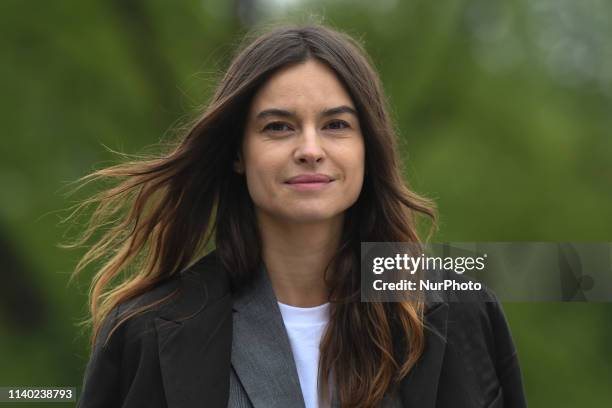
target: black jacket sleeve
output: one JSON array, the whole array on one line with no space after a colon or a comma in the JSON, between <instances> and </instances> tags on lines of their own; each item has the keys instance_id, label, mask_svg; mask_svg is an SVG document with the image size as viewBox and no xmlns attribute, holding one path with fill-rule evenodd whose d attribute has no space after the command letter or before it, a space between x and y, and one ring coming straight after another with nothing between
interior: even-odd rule
<instances>
[{"instance_id":1,"label":"black jacket sleeve","mask_svg":"<svg viewBox=\"0 0 612 408\"><path fill-rule=\"evenodd\" d=\"M114 332L110 339L106 342L108 336L117 321L118 308L114 308L103 322L90 356L85 372L81 394L77 406L80 408L117 407L121 406L121 397L120 393L121 387L120 381L121 377L121 361L123 353L123 346L121 340L124 328L120 327Z\"/></svg>"},{"instance_id":2,"label":"black jacket sleeve","mask_svg":"<svg viewBox=\"0 0 612 408\"><path fill-rule=\"evenodd\" d=\"M493 292L487 289L483 293L479 293L476 298L469 294L457 294L454 301L448 303L448 312L446 344L438 385L436 407L523 408L527 406L518 357L507 321L501 304Z\"/></svg>"},{"instance_id":3,"label":"black jacket sleeve","mask_svg":"<svg viewBox=\"0 0 612 408\"><path fill-rule=\"evenodd\" d=\"M503 391L503 406L513 408L522 408L527 406L518 355L511 334L510 329L501 304L495 295L491 292L493 301L487 303L488 311L495 348L494 352L496 369L501 388Z\"/></svg>"}]
</instances>

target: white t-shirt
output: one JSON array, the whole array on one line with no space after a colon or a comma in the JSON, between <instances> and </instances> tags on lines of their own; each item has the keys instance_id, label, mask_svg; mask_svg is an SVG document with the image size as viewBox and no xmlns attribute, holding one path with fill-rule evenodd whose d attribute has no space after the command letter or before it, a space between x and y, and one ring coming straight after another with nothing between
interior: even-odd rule
<instances>
[{"instance_id":1,"label":"white t-shirt","mask_svg":"<svg viewBox=\"0 0 612 408\"><path fill-rule=\"evenodd\" d=\"M297 369L306 408L324 408L319 406L318 399L317 387L319 356L319 347L322 336L329 320L329 302L315 307L303 308L288 305L278 302L279 306L289 339Z\"/></svg>"}]
</instances>

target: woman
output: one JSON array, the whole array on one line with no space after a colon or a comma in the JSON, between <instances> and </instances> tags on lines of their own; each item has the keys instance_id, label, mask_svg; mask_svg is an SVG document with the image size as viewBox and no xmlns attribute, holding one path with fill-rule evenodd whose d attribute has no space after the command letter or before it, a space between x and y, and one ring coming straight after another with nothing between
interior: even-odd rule
<instances>
[{"instance_id":1,"label":"woman","mask_svg":"<svg viewBox=\"0 0 612 408\"><path fill-rule=\"evenodd\" d=\"M395 138L380 82L362 48L348 36L320 25L279 27L248 41L232 62L205 112L190 131L164 154L103 169L82 179L114 178L119 184L83 203L99 205L80 244L109 221L111 227L77 265L77 272L95 259L106 259L91 287L92 353L85 375L79 407L389 407L517 407L525 405L517 356L498 301L461 304L416 300L392 303L360 303L359 248L362 241L419 242L414 219L419 213L434 218L432 203L410 191L402 179ZM215 249L204 255L213 236Z\"/></svg>"}]
</instances>

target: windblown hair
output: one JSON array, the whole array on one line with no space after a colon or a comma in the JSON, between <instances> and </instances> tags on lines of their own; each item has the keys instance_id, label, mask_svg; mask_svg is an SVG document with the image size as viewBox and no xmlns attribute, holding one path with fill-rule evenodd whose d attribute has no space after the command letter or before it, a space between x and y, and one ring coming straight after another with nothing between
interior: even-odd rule
<instances>
[{"instance_id":1,"label":"windblown hair","mask_svg":"<svg viewBox=\"0 0 612 408\"><path fill-rule=\"evenodd\" d=\"M199 259L212 238L222 265L230 277L233 291L249 282L261 261L261 242L252 202L243 176L233 171L232 164L241 145L247 113L254 94L278 69L314 59L330 67L347 90L356 107L364 140L366 174L360 196L346 212L341 242L327 268L325 278L330 290L331 313L328 327L322 339L319 369L319 393L329 396L329 381L335 385L342 407L373 407L379 405L386 391L395 386L412 368L424 350L423 300L389 303L360 303L360 242L365 241L420 242L416 226L418 214L428 216L435 226L435 212L433 203L411 191L402 176L395 133L379 78L362 46L348 35L318 24L278 27L247 38L224 75L206 109L193 126L163 153L117 164L94 172L76 181L86 184L92 181L111 180L114 187L99 192L81 203L77 211L91 204L96 206L85 231L71 247L86 244L99 230L106 229L76 265L74 276L97 259L104 263L93 279L90 291L92 344L96 342L101 324L114 307L149 290ZM130 315L141 313L154 305L146 305ZM126 316L115 327L131 316Z\"/></svg>"}]
</instances>

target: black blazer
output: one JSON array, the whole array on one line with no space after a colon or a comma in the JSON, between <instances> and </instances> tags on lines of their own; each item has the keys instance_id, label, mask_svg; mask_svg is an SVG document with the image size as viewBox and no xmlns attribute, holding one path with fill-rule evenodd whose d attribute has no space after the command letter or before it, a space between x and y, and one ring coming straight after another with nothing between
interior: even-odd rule
<instances>
[{"instance_id":1,"label":"black blazer","mask_svg":"<svg viewBox=\"0 0 612 408\"><path fill-rule=\"evenodd\" d=\"M77 406L83 408L105 407L190 408L226 408L228 403L232 334L232 296L227 275L221 267L214 251L193 265L147 293L115 308L104 322L86 368L81 395ZM404 408L462 407L517 408L526 406L518 357L500 304L490 292L490 298L480 302L438 302L427 304L425 313L426 333L426 349L418 362L401 384L400 395ZM172 297L148 311L121 324L105 345L104 341L110 330L125 311L162 299L168 296Z\"/></svg>"}]
</instances>

